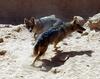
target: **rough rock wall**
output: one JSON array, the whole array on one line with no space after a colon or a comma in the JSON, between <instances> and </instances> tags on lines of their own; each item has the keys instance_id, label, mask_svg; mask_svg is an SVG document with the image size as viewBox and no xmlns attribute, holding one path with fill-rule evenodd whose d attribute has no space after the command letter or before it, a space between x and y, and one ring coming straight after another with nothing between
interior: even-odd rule
<instances>
[{"instance_id":1,"label":"rough rock wall","mask_svg":"<svg viewBox=\"0 0 100 79\"><path fill-rule=\"evenodd\" d=\"M89 16L91 16L99 12L100 12L100 0L1 0L0 3L0 23L23 23L23 18L25 17L29 17L33 16L38 17L44 16L52 14L55 14L61 18L65 20L68 20L72 18L72 16L76 15L80 15L86 18Z\"/></svg>"}]
</instances>

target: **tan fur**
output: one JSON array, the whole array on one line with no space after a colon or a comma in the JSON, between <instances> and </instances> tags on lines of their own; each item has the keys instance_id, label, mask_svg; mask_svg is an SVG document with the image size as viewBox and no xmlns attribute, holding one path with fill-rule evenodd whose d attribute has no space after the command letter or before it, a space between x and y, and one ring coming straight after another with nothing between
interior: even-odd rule
<instances>
[{"instance_id":1,"label":"tan fur","mask_svg":"<svg viewBox=\"0 0 100 79\"><path fill-rule=\"evenodd\" d=\"M46 32L42 33L40 37L39 35L39 38L38 38L34 47L33 53L36 57L34 61L33 62L33 66L35 62L35 61L39 59L46 51L49 45L50 44L54 44L54 48L56 49L57 48L56 45L61 41L68 35L75 31L79 31L81 34L85 29L78 24L76 24L76 19L75 21L69 22L62 25L58 26L54 28L52 28Z\"/></svg>"},{"instance_id":2,"label":"tan fur","mask_svg":"<svg viewBox=\"0 0 100 79\"><path fill-rule=\"evenodd\" d=\"M27 29L31 32L31 31L34 32L34 37L36 40L38 36L42 33L46 31L52 27L56 26L57 25L63 24L63 21L61 19L57 18L53 15L49 16L46 16L39 19L35 19L34 17L30 17L32 18L29 20L25 18L24 20L24 24L25 24Z\"/></svg>"}]
</instances>

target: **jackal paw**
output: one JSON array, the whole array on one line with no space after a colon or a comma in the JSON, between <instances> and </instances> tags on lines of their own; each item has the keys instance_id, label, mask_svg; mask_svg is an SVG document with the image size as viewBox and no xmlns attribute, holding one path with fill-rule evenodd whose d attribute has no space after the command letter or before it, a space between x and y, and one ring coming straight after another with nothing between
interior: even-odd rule
<instances>
[{"instance_id":1,"label":"jackal paw","mask_svg":"<svg viewBox=\"0 0 100 79\"><path fill-rule=\"evenodd\" d=\"M54 52L58 50L60 47L61 46L57 47L53 47L56 49L53 50Z\"/></svg>"}]
</instances>

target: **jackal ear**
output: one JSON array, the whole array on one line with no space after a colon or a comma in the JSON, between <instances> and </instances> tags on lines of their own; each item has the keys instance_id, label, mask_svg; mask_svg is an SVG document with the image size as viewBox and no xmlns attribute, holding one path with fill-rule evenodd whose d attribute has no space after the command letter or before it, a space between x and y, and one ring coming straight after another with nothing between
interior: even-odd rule
<instances>
[{"instance_id":1,"label":"jackal ear","mask_svg":"<svg viewBox=\"0 0 100 79\"><path fill-rule=\"evenodd\" d=\"M74 19L73 24L76 24L77 22L77 20L75 20Z\"/></svg>"},{"instance_id":2,"label":"jackal ear","mask_svg":"<svg viewBox=\"0 0 100 79\"><path fill-rule=\"evenodd\" d=\"M92 21L90 20L88 20L91 25L92 23Z\"/></svg>"},{"instance_id":3,"label":"jackal ear","mask_svg":"<svg viewBox=\"0 0 100 79\"><path fill-rule=\"evenodd\" d=\"M77 20L77 16L75 16L74 15L73 20Z\"/></svg>"},{"instance_id":4,"label":"jackal ear","mask_svg":"<svg viewBox=\"0 0 100 79\"><path fill-rule=\"evenodd\" d=\"M31 17L30 21L34 24L35 24L35 18L33 17Z\"/></svg>"},{"instance_id":5,"label":"jackal ear","mask_svg":"<svg viewBox=\"0 0 100 79\"><path fill-rule=\"evenodd\" d=\"M27 24L29 21L27 18L24 18L24 24Z\"/></svg>"}]
</instances>

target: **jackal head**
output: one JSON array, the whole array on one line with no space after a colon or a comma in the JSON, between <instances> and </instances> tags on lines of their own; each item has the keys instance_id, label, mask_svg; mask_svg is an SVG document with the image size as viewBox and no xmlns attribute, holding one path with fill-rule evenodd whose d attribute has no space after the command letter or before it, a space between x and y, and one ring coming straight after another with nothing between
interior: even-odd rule
<instances>
[{"instance_id":1,"label":"jackal head","mask_svg":"<svg viewBox=\"0 0 100 79\"><path fill-rule=\"evenodd\" d=\"M35 25L35 18L33 17L29 20L26 18L24 18L24 23L26 28L27 28L31 33Z\"/></svg>"},{"instance_id":2,"label":"jackal head","mask_svg":"<svg viewBox=\"0 0 100 79\"><path fill-rule=\"evenodd\" d=\"M83 25L84 25L86 21L83 17L79 16L75 16L74 15L73 20L76 20L78 24Z\"/></svg>"},{"instance_id":3,"label":"jackal head","mask_svg":"<svg viewBox=\"0 0 100 79\"><path fill-rule=\"evenodd\" d=\"M83 33L83 31L87 30L81 26L81 25L77 23L77 20L74 20L72 24L73 24L73 30L77 31L79 33Z\"/></svg>"}]
</instances>

